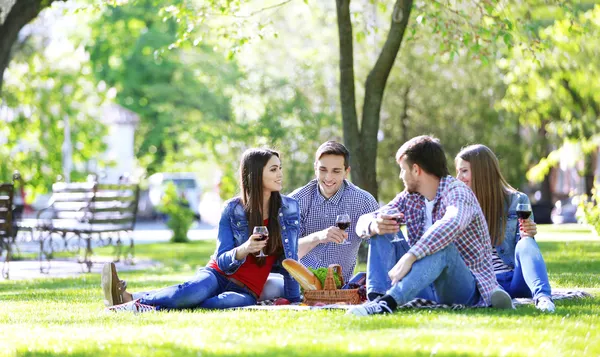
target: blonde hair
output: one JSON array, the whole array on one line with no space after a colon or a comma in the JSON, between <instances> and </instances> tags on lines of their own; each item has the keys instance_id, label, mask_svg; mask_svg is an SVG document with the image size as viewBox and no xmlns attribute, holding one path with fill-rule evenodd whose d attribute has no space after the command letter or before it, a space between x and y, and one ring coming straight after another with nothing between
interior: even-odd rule
<instances>
[{"instance_id":1,"label":"blonde hair","mask_svg":"<svg viewBox=\"0 0 600 357\"><path fill-rule=\"evenodd\" d=\"M488 225L492 245L496 246L502 243L504 239L506 224L506 208L510 195L516 191L505 179L500 172L499 161L493 152L486 145L476 144L464 148L456 155L455 162L459 159L469 162L471 167L471 187L481 207Z\"/></svg>"}]
</instances>

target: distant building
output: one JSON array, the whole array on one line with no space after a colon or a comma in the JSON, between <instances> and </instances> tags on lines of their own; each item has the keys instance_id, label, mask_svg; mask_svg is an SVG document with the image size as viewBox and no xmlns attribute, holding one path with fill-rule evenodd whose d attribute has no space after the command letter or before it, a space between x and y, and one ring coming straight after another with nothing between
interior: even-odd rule
<instances>
[{"instance_id":1,"label":"distant building","mask_svg":"<svg viewBox=\"0 0 600 357\"><path fill-rule=\"evenodd\" d=\"M108 128L108 133L104 140L107 145L107 151L102 155L102 159L106 161L112 165L101 168L94 162L89 163L89 171L100 173L99 181L114 183L118 181L120 176L126 173L131 174L135 168L134 138L135 134L135 130L139 121L139 116L135 113L117 104L109 104L104 107L101 120Z\"/></svg>"}]
</instances>

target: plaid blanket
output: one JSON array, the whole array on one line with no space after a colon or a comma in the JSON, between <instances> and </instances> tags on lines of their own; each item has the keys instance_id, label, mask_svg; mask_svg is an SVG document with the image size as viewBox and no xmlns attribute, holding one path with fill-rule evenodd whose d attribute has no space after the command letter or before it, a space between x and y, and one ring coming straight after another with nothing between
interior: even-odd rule
<instances>
[{"instance_id":1,"label":"plaid blanket","mask_svg":"<svg viewBox=\"0 0 600 357\"><path fill-rule=\"evenodd\" d=\"M421 308L428 309L442 309L461 310L469 307L470 306L459 304L445 305L429 300L417 298L399 307L399 309ZM562 290L553 292L552 297L553 300L584 298L592 297L592 295L584 291L576 290ZM530 298L517 298L512 300L515 307L521 305L533 304L535 302Z\"/></svg>"},{"instance_id":2,"label":"plaid blanket","mask_svg":"<svg viewBox=\"0 0 600 357\"><path fill-rule=\"evenodd\" d=\"M276 310L305 310L328 309L348 309L352 307L352 305L340 305L336 304L321 306L304 306L297 304L275 306L273 300L266 300L258 303L257 305L244 307L240 309ZM469 308L469 306L460 304L445 305L429 300L417 298L397 308L400 309L442 309L459 310ZM593 297L590 293L580 290L554 289L552 295L553 300L588 298ZM533 304L533 299L523 298L512 299L515 306Z\"/></svg>"}]
</instances>

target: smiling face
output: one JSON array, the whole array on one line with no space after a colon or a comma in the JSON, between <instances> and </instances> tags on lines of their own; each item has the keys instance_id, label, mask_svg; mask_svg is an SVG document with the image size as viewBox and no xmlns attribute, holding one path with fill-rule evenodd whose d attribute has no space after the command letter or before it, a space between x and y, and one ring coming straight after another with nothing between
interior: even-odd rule
<instances>
[{"instance_id":1,"label":"smiling face","mask_svg":"<svg viewBox=\"0 0 600 357\"><path fill-rule=\"evenodd\" d=\"M350 167L347 169L344 168L344 156L338 155L324 154L315 163L315 173L321 194L325 197L328 198L332 197L340 188L350 171Z\"/></svg>"},{"instance_id":2,"label":"smiling face","mask_svg":"<svg viewBox=\"0 0 600 357\"><path fill-rule=\"evenodd\" d=\"M263 169L263 193L277 192L281 191L282 187L282 180L283 176L280 159L273 154Z\"/></svg>"},{"instance_id":3,"label":"smiling face","mask_svg":"<svg viewBox=\"0 0 600 357\"><path fill-rule=\"evenodd\" d=\"M471 187L471 166L470 162L467 161L460 158L459 157L456 161L456 178L464 183L468 186Z\"/></svg>"}]
</instances>

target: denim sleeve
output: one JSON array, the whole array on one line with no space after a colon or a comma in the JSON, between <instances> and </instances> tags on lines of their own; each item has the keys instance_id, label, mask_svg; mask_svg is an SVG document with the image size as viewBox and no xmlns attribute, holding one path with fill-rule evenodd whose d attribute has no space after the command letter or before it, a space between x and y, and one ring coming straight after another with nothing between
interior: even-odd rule
<instances>
[{"instance_id":1,"label":"denim sleeve","mask_svg":"<svg viewBox=\"0 0 600 357\"><path fill-rule=\"evenodd\" d=\"M301 302L300 288L299 283L280 265L280 261L277 265L279 271L282 275L284 279L284 297L291 302ZM289 237L293 241L291 254L291 258L298 261L298 240L300 236L298 235L295 237ZM295 198L290 204L292 205L296 205L296 216L292 219L300 221L300 209L299 204Z\"/></svg>"},{"instance_id":2,"label":"denim sleeve","mask_svg":"<svg viewBox=\"0 0 600 357\"><path fill-rule=\"evenodd\" d=\"M223 211L220 219L218 233L215 256L215 259L220 270L229 275L235 273L245 261L245 258L241 260L235 259L237 247L235 245L235 241L230 221L230 216L232 212L232 205L227 205Z\"/></svg>"}]
</instances>

